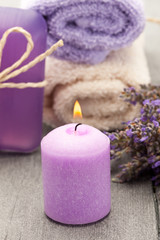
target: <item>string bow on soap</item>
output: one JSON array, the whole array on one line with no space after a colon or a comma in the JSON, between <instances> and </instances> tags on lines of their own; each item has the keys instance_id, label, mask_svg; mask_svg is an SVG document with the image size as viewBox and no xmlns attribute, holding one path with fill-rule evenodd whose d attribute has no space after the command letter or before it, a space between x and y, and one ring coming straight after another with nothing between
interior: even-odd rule
<instances>
[{"instance_id":1,"label":"string bow on soap","mask_svg":"<svg viewBox=\"0 0 160 240\"><path fill-rule=\"evenodd\" d=\"M47 83L44 79L44 81L33 83L35 82L19 83L14 83L10 82L8 83L4 82L6 81L17 76L22 73L27 71L38 63L42 61L48 56L52 54L57 48L63 46L63 42L64 41L60 40L52 46L45 52L36 57L36 58L27 64L18 69L17 69L29 56L34 47L34 45L31 34L22 28L20 27L15 27L7 30L3 35L0 41L0 67L1 65L3 50L5 46L7 39L8 35L14 32L22 33L28 41L25 53L21 56L19 60L14 63L13 65L7 68L0 73L0 88L17 88L22 89L30 87L33 88L40 88L45 87Z\"/></svg>"}]
</instances>

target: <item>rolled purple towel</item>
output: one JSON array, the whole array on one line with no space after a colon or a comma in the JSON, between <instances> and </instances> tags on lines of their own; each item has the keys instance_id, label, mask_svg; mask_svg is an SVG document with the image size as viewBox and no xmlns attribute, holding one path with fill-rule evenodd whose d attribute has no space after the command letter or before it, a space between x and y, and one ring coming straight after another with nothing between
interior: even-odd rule
<instances>
[{"instance_id":1,"label":"rolled purple towel","mask_svg":"<svg viewBox=\"0 0 160 240\"><path fill-rule=\"evenodd\" d=\"M46 20L48 27L48 46L50 46L61 38L64 40L64 47L58 49L54 55L58 58L68 60L79 63L83 63L96 64L103 61L110 52L127 46L133 42L140 34L143 30L145 25L144 9L143 8L142 0L26 0L22 0L22 7L35 9L43 15Z\"/></svg>"}]
</instances>

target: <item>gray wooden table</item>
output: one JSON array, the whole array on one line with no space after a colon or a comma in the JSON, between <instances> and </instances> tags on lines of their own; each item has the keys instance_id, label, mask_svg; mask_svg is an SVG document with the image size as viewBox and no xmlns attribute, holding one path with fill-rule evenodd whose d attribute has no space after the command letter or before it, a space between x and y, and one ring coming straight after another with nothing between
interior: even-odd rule
<instances>
[{"instance_id":1,"label":"gray wooden table","mask_svg":"<svg viewBox=\"0 0 160 240\"><path fill-rule=\"evenodd\" d=\"M141 180L133 183L123 184L112 183L111 187L112 193L112 207L110 215L102 221L89 225L79 227L75 226L67 226L56 223L48 219L45 215L43 209L43 198L41 172L41 165L40 148L32 154L0 153L0 240L107 240L156 240L160 231L159 214L159 201L160 197L158 188L154 193L150 180ZM146 51L152 78L154 83L160 83L160 26L148 23L146 30ZM145 0L146 6L146 11L148 16L153 16L160 17L160 0ZM44 134L51 130L44 125ZM113 175L115 172L115 166L112 166Z\"/></svg>"}]
</instances>

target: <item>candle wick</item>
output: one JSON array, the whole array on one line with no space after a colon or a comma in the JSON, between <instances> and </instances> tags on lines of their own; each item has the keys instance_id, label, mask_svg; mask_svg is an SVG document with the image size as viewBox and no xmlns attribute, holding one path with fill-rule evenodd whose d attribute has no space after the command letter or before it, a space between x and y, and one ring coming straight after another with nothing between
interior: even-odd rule
<instances>
[{"instance_id":1,"label":"candle wick","mask_svg":"<svg viewBox=\"0 0 160 240\"><path fill-rule=\"evenodd\" d=\"M75 127L75 133L76 131L78 126L81 125L82 125L82 123L78 123Z\"/></svg>"}]
</instances>

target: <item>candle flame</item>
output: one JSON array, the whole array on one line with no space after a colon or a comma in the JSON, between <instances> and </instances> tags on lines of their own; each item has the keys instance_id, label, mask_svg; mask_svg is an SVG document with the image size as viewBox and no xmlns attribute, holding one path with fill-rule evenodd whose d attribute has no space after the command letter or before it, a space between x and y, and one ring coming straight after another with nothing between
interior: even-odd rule
<instances>
[{"instance_id":1,"label":"candle flame","mask_svg":"<svg viewBox=\"0 0 160 240\"><path fill-rule=\"evenodd\" d=\"M81 107L78 101L76 99L76 101L74 105L73 116L74 120L76 118L82 118L82 114Z\"/></svg>"}]
</instances>

